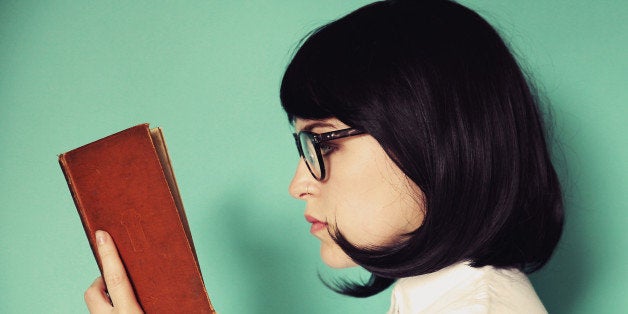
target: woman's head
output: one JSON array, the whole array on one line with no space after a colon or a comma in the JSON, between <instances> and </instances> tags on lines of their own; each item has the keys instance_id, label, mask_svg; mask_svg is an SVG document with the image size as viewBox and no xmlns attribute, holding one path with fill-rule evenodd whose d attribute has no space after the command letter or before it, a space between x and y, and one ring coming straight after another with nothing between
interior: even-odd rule
<instances>
[{"instance_id":1,"label":"woman's head","mask_svg":"<svg viewBox=\"0 0 628 314\"><path fill-rule=\"evenodd\" d=\"M380 243L353 241L350 218L332 217L331 228L334 242L354 261L372 272L375 279L404 277L434 271L459 261L468 260L476 266L516 267L528 271L536 270L548 260L560 236L562 225L562 204L560 187L547 150L540 113L527 81L509 50L494 29L476 13L450 1L406 1L377 1L313 32L297 52L287 69L281 87L281 103L298 131L308 123L330 119L343 127L357 128L366 134L337 140L364 155L371 154L356 144L372 139L386 157L378 159L392 171L383 174L394 189L401 205L381 209L382 217L396 216L391 229ZM332 177L342 175L344 167L353 166L349 160L341 168L332 152L326 162L329 169L328 178L308 185L311 189L328 186L336 181ZM364 204L376 193L366 191L376 175L364 169L353 173L353 180L364 184ZM344 189L336 189L330 208L344 203ZM360 220L361 208L352 208L355 223ZM299 169L292 184L299 178ZM350 188L359 189L357 182ZM308 205L315 199L307 198Z\"/></svg>"},{"instance_id":2,"label":"woman's head","mask_svg":"<svg viewBox=\"0 0 628 314\"><path fill-rule=\"evenodd\" d=\"M377 247L395 245L405 234L410 233L419 227L423 218L420 189L412 181L407 178L389 157L378 142L371 135L363 134L334 140L333 143L321 143L320 151L328 173L322 182L309 172L305 159L301 159L290 187L290 194L307 202L305 216L308 221L314 222L311 232L321 240L321 256L328 265L334 267L346 267L357 265L338 245L329 232L333 230L340 230L351 244L361 247ZM296 132L306 132L325 133L345 129L347 125L335 118L320 120L311 120L297 119L295 126Z\"/></svg>"}]
</instances>

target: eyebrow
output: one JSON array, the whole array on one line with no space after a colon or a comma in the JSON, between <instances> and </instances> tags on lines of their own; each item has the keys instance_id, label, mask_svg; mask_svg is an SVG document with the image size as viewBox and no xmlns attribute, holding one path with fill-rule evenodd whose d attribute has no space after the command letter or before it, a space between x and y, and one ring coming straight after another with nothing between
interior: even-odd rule
<instances>
[{"instance_id":1,"label":"eyebrow","mask_svg":"<svg viewBox=\"0 0 628 314\"><path fill-rule=\"evenodd\" d=\"M336 129L338 128L337 126L330 123L322 122L316 121L318 122L315 122L307 124L300 130L298 131L310 131L315 128L320 127L327 127Z\"/></svg>"}]
</instances>

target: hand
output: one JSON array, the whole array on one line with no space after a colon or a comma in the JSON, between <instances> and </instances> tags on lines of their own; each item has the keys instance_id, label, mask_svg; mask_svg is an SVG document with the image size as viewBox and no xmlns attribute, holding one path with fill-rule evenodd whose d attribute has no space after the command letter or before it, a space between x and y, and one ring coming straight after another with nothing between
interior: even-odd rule
<instances>
[{"instance_id":1,"label":"hand","mask_svg":"<svg viewBox=\"0 0 628 314\"><path fill-rule=\"evenodd\" d=\"M85 301L91 314L100 313L121 313L129 314L144 313L136 299L131 285L112 238L107 232L99 230L95 232L98 254L100 256L104 278L98 277L86 291L84 295Z\"/></svg>"}]
</instances>

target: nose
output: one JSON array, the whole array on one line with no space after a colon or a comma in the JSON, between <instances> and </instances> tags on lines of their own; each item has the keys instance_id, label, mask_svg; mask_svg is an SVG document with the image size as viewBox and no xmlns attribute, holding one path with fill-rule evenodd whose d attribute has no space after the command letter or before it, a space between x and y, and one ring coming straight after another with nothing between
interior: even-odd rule
<instances>
[{"instance_id":1,"label":"nose","mask_svg":"<svg viewBox=\"0 0 628 314\"><path fill-rule=\"evenodd\" d=\"M318 188L317 185L318 181L311 175L303 158L300 158L295 173L291 182L289 186L289 192L291 196L297 199L305 199L308 195L313 195Z\"/></svg>"}]
</instances>

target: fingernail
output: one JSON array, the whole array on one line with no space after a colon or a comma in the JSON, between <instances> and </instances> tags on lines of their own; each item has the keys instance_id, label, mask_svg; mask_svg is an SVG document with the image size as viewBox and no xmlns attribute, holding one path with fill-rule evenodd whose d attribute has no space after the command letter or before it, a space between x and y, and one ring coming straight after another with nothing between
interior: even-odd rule
<instances>
[{"instance_id":1,"label":"fingernail","mask_svg":"<svg viewBox=\"0 0 628 314\"><path fill-rule=\"evenodd\" d=\"M104 244L106 240L104 231L99 230L95 232L96 241L98 245L100 245Z\"/></svg>"}]
</instances>

